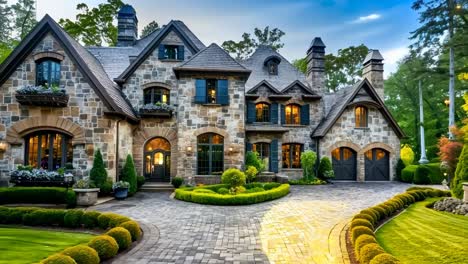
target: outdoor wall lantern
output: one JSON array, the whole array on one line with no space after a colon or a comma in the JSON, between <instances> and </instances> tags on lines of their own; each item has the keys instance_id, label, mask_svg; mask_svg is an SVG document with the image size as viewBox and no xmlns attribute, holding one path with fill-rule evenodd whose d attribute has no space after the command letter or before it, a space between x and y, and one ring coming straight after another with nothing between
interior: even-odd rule
<instances>
[{"instance_id":1,"label":"outdoor wall lantern","mask_svg":"<svg viewBox=\"0 0 468 264\"><path fill-rule=\"evenodd\" d=\"M7 149L7 143L4 141L0 141L0 152L2 153L6 151Z\"/></svg>"},{"instance_id":2,"label":"outdoor wall lantern","mask_svg":"<svg viewBox=\"0 0 468 264\"><path fill-rule=\"evenodd\" d=\"M193 147L189 146L186 148L186 151L187 155L191 156L192 154L193 149L191 148Z\"/></svg>"}]
</instances>

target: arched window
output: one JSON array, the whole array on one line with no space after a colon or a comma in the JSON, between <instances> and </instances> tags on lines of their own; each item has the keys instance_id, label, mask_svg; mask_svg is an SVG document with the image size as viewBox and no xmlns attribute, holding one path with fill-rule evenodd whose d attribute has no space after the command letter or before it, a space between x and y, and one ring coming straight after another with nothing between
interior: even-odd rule
<instances>
[{"instance_id":1,"label":"arched window","mask_svg":"<svg viewBox=\"0 0 468 264\"><path fill-rule=\"evenodd\" d=\"M301 123L300 117L301 111L301 107L298 105L294 104L290 104L285 106L285 124L289 124L300 125Z\"/></svg>"},{"instance_id":2,"label":"arched window","mask_svg":"<svg viewBox=\"0 0 468 264\"><path fill-rule=\"evenodd\" d=\"M159 102L160 103L169 104L169 99L170 93L168 89L162 88L156 87L158 88L149 88L144 90L144 104L155 104Z\"/></svg>"},{"instance_id":3,"label":"arched window","mask_svg":"<svg viewBox=\"0 0 468 264\"><path fill-rule=\"evenodd\" d=\"M355 108L355 127L358 128L364 128L368 127L368 111L366 107L362 106L359 106Z\"/></svg>"},{"instance_id":4,"label":"arched window","mask_svg":"<svg viewBox=\"0 0 468 264\"><path fill-rule=\"evenodd\" d=\"M197 139L197 175L221 175L224 169L224 140L223 136L217 134L211 133L204 133L206 134L199 135Z\"/></svg>"},{"instance_id":5,"label":"arched window","mask_svg":"<svg viewBox=\"0 0 468 264\"><path fill-rule=\"evenodd\" d=\"M258 103L255 105L256 109L256 122L270 122L270 105L266 103Z\"/></svg>"},{"instance_id":6,"label":"arched window","mask_svg":"<svg viewBox=\"0 0 468 264\"><path fill-rule=\"evenodd\" d=\"M269 60L267 64L268 72L270 75L278 75L278 63L273 60Z\"/></svg>"},{"instance_id":7,"label":"arched window","mask_svg":"<svg viewBox=\"0 0 468 264\"><path fill-rule=\"evenodd\" d=\"M25 165L30 165L36 168L41 168L47 170L56 170L65 166L66 163L72 163L73 151L71 141L71 137L62 133L54 131L41 131L30 134L25 137Z\"/></svg>"},{"instance_id":8,"label":"arched window","mask_svg":"<svg viewBox=\"0 0 468 264\"><path fill-rule=\"evenodd\" d=\"M36 63L36 85L41 86L48 86L46 87L54 86L58 86L60 83L60 63L54 60L49 59L45 59L40 61Z\"/></svg>"},{"instance_id":9,"label":"arched window","mask_svg":"<svg viewBox=\"0 0 468 264\"><path fill-rule=\"evenodd\" d=\"M289 144L283 144L282 147L282 152L283 168L301 168L300 158L302 150L303 150L302 145L303 144L291 143Z\"/></svg>"}]
</instances>

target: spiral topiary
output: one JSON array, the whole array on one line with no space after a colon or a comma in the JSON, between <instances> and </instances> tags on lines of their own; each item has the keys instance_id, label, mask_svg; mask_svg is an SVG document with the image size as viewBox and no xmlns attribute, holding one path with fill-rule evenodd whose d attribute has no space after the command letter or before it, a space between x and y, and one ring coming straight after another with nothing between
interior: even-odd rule
<instances>
[{"instance_id":1,"label":"spiral topiary","mask_svg":"<svg viewBox=\"0 0 468 264\"><path fill-rule=\"evenodd\" d=\"M88 246L94 249L95 249L98 254L100 259L103 260L108 259L114 256L118 253L119 248L118 244L114 238L108 235L100 235L91 240L88 244Z\"/></svg>"},{"instance_id":2,"label":"spiral topiary","mask_svg":"<svg viewBox=\"0 0 468 264\"><path fill-rule=\"evenodd\" d=\"M76 246L67 248L61 253L64 255L70 256L73 260L74 259L77 264L98 264L100 263L100 259L96 250L88 246L82 245L78 245Z\"/></svg>"},{"instance_id":3,"label":"spiral topiary","mask_svg":"<svg viewBox=\"0 0 468 264\"><path fill-rule=\"evenodd\" d=\"M77 263L74 259L69 256L68 256L61 254L55 254L48 257L40 262L42 264L77 264Z\"/></svg>"},{"instance_id":4,"label":"spiral topiary","mask_svg":"<svg viewBox=\"0 0 468 264\"><path fill-rule=\"evenodd\" d=\"M139 224L136 222L131 220L120 224L119 226L124 228L128 230L130 232L132 239L132 241L134 241L138 240L141 236L141 230Z\"/></svg>"},{"instance_id":5,"label":"spiral topiary","mask_svg":"<svg viewBox=\"0 0 468 264\"><path fill-rule=\"evenodd\" d=\"M387 253L383 253L374 257L370 262L370 264L397 264L401 263L400 261L391 255Z\"/></svg>"},{"instance_id":6,"label":"spiral topiary","mask_svg":"<svg viewBox=\"0 0 468 264\"><path fill-rule=\"evenodd\" d=\"M122 227L114 227L105 234L112 237L113 237L117 243L120 251L127 249L131 244L132 242L132 238L130 232L126 229Z\"/></svg>"}]
</instances>

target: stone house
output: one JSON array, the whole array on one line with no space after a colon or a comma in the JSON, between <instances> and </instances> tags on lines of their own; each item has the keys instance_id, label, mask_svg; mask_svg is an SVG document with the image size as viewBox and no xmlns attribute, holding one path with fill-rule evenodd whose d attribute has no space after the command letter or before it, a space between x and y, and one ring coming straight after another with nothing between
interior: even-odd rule
<instances>
[{"instance_id":1,"label":"stone house","mask_svg":"<svg viewBox=\"0 0 468 264\"><path fill-rule=\"evenodd\" d=\"M133 155L138 173L149 180L166 182L175 176L190 177L199 182L217 182L222 171L230 167L243 168L246 150L256 151L266 163L268 171L296 178L301 177L300 154L306 150L315 150L320 157L330 156L338 180L392 180L395 163L399 157L400 139L405 136L383 103L383 58L377 50L373 50L364 61L363 81L332 94L325 90L324 58L325 46L320 38L315 38L307 52L308 64L307 75L302 74L283 57L269 47L261 46L246 61L237 61L216 44L205 46L182 21L174 20L144 38L138 39L137 29L138 21L134 8L127 4L118 13L118 43L116 47L84 47L72 38L47 14L0 66L0 181L7 182L10 171L23 164L52 171L70 164L78 177L88 176L92 165L94 152L100 148L110 176L117 180L127 154ZM47 93L37 94L38 86L49 86Z\"/></svg>"}]
</instances>

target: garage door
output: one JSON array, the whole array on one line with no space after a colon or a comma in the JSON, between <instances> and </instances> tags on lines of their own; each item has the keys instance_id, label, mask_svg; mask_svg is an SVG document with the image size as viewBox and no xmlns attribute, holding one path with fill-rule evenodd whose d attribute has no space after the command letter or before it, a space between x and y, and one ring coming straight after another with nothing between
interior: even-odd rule
<instances>
[{"instance_id":1,"label":"garage door","mask_svg":"<svg viewBox=\"0 0 468 264\"><path fill-rule=\"evenodd\" d=\"M332 151L332 158L333 168L335 175L335 180L356 180L356 171L357 157L356 152L349 148L344 147L338 148Z\"/></svg>"},{"instance_id":2,"label":"garage door","mask_svg":"<svg viewBox=\"0 0 468 264\"><path fill-rule=\"evenodd\" d=\"M383 149L375 148L370 150L365 153L365 181L389 181L389 153Z\"/></svg>"}]
</instances>

